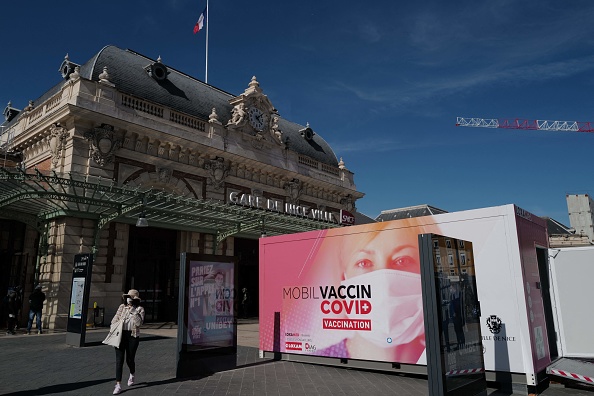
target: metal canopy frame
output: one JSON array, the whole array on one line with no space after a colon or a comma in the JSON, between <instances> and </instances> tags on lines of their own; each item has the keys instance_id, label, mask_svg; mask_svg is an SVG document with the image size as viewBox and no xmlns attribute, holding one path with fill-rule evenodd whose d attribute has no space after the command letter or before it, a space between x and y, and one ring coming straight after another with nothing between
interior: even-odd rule
<instances>
[{"instance_id":1,"label":"metal canopy frame","mask_svg":"<svg viewBox=\"0 0 594 396\"><path fill-rule=\"evenodd\" d=\"M41 234L40 243L41 255L45 256L47 252L48 224L51 220L62 217L69 217L89 219L95 222L92 251L96 255L100 232L109 222L114 221L135 224L140 215L144 215L152 226L215 234L217 245L229 236L240 234L243 236L259 238L265 232L267 236L340 227L337 223L291 215L216 201L184 197L163 191L138 187L117 186L113 180L81 174L58 174L54 171L44 172L39 170L25 171L0 167L0 217L21 221L36 229Z\"/></svg>"}]
</instances>

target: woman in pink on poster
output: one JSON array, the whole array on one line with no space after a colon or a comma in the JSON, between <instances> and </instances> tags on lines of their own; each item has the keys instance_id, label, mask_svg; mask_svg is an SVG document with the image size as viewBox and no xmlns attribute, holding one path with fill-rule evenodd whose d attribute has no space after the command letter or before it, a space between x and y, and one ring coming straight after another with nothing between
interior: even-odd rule
<instances>
[{"instance_id":1,"label":"woman in pink on poster","mask_svg":"<svg viewBox=\"0 0 594 396\"><path fill-rule=\"evenodd\" d=\"M331 242L321 247L340 252L339 262L341 282L343 286L358 285L367 287L371 292L370 302L372 307L370 313L346 313L347 319L371 321L371 330L353 330L340 342L318 351L317 355L415 364L419 362L425 351L425 340L418 240L418 234L428 232L430 227L424 226L415 219L410 219L408 228L388 229L389 223L371 226L371 231L364 233L347 235L340 238L330 238Z\"/></svg>"}]
</instances>

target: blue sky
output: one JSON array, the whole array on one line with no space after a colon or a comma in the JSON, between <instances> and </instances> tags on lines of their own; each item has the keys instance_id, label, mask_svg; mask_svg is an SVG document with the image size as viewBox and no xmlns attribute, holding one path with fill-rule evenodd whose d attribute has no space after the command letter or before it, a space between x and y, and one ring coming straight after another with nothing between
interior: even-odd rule
<instances>
[{"instance_id":1,"label":"blue sky","mask_svg":"<svg viewBox=\"0 0 594 396\"><path fill-rule=\"evenodd\" d=\"M455 211L514 203L537 215L552 217L569 226L565 194L594 193L594 177L591 164L594 134L455 127L456 116L594 121L592 88L594 84L594 2L586 0L460 1L302 1L298 2L210 0L208 82L233 94L243 93L253 74L282 116L299 124L309 123L333 148L355 175L356 186L367 195L357 203L358 210L374 218L384 209L424 204ZM160 56L165 64L204 81L205 33L192 34L192 30L207 0L57 2L39 1L3 3L0 18L0 36L5 44L0 69L0 108L9 102L20 109L62 79L57 69L67 52L73 62L84 63L107 44L131 49L153 58Z\"/></svg>"}]
</instances>

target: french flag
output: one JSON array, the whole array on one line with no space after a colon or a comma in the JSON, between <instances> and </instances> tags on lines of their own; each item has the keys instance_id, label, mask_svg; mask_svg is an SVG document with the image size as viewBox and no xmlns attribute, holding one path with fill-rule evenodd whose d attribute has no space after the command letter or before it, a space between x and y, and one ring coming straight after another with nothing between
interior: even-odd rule
<instances>
[{"instance_id":1,"label":"french flag","mask_svg":"<svg viewBox=\"0 0 594 396\"><path fill-rule=\"evenodd\" d=\"M204 28L205 23L206 24L207 13L207 9L206 6L202 14L200 15L198 20L194 27L193 32L195 34L197 33Z\"/></svg>"}]
</instances>

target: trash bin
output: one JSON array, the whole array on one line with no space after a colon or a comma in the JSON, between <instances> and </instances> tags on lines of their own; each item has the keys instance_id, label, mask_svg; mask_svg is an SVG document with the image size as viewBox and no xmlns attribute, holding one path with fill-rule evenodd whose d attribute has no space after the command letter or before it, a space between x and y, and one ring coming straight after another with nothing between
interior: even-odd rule
<instances>
[{"instance_id":1,"label":"trash bin","mask_svg":"<svg viewBox=\"0 0 594 396\"><path fill-rule=\"evenodd\" d=\"M86 323L86 327L89 328L95 327L94 314L94 309L92 308L88 308L87 318Z\"/></svg>"},{"instance_id":2,"label":"trash bin","mask_svg":"<svg viewBox=\"0 0 594 396\"><path fill-rule=\"evenodd\" d=\"M97 307L95 308L94 309L94 326L99 326L103 327L104 325L104 307Z\"/></svg>"}]
</instances>

